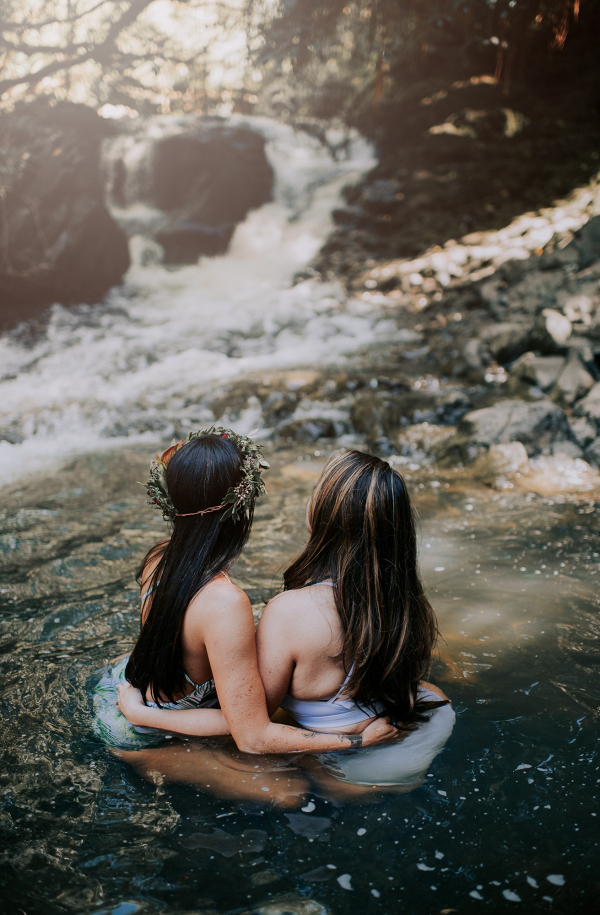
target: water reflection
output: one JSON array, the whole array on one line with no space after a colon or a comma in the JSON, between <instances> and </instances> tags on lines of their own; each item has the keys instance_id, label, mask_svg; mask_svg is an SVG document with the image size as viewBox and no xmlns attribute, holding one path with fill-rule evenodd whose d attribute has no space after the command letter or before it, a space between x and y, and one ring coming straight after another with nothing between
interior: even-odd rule
<instances>
[{"instance_id":1,"label":"water reflection","mask_svg":"<svg viewBox=\"0 0 600 915\"><path fill-rule=\"evenodd\" d=\"M598 794L597 730L599 637L597 573L598 523L593 491L575 495L483 490L464 477L407 469L422 521L422 561L443 634L434 678L451 697L458 717L454 733L443 752L432 762L421 788L399 796L366 788L346 797L343 783L286 760L244 758L217 744L202 748L206 770L245 772L258 791L242 799L181 780L171 783L109 755L92 734L88 697L98 669L128 648L137 629L139 598L132 569L162 529L136 481L142 478L148 455L134 452L91 456L72 462L60 475L38 478L5 495L0 523L1 603L2 798L0 820L4 843L0 884L6 908L58 912L257 912L347 913L402 908L409 913L461 909L483 899L495 910L550 911L587 911L595 877ZM260 611L276 583L279 568L303 541L303 506L322 457L283 450L274 455L269 498L259 506L254 535L234 575ZM182 741L177 749L181 774L199 745Z\"/></svg>"}]
</instances>

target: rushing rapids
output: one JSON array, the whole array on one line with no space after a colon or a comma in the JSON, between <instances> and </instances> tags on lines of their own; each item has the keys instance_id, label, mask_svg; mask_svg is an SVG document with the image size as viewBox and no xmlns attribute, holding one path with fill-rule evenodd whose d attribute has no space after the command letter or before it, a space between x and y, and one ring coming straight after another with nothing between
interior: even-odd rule
<instances>
[{"instance_id":1,"label":"rushing rapids","mask_svg":"<svg viewBox=\"0 0 600 915\"><path fill-rule=\"evenodd\" d=\"M102 305L68 309L55 305L44 332L32 338L19 330L0 339L0 466L5 477L36 469L58 457L116 444L116 440L169 438L178 429L212 418L202 399L211 384L251 371L286 367L336 358L380 337L388 338L396 329L388 318L359 302L349 302L338 283L322 284L308 278L293 285L294 278L319 250L331 227L331 210L339 203L342 187L374 164L372 148L358 136L330 135L328 146L311 136L275 122L256 119L249 123L266 139L266 153L275 176L272 202L252 211L236 229L226 254L174 269L160 263L162 253L151 236L159 212L144 201L126 199L127 206L112 205L115 216L129 230L133 263L124 286L114 288ZM106 143L105 167L109 180L117 165L131 170L128 187L145 189L141 174L157 133L176 130L177 124L149 125L147 139L138 142L136 158L130 148L125 156L121 136ZM257 425L251 415L246 424Z\"/></svg>"}]
</instances>

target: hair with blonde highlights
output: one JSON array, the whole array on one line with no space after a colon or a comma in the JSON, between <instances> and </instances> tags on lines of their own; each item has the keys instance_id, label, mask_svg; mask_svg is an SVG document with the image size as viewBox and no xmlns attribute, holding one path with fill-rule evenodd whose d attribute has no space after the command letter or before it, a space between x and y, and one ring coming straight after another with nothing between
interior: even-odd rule
<instances>
[{"instance_id":1,"label":"hair with blonde highlights","mask_svg":"<svg viewBox=\"0 0 600 915\"><path fill-rule=\"evenodd\" d=\"M285 590L303 588L309 584L328 579L333 580L335 605L342 624L342 645L339 655L350 675L343 694L366 706L378 700L392 720L407 725L427 720L427 712L445 703L427 701L418 695L419 682L429 673L432 652L438 633L436 617L424 591L418 572L415 521L411 503L403 478L389 463L375 456L355 451L346 451L329 459L318 482L309 507L308 518L311 532L308 544L283 574Z\"/></svg>"}]
</instances>

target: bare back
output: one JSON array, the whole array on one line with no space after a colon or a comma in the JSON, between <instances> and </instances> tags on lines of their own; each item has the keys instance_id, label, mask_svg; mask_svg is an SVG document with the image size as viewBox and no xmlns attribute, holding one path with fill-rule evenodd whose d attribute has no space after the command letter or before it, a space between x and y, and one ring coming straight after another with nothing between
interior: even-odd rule
<instances>
[{"instance_id":1,"label":"bare back","mask_svg":"<svg viewBox=\"0 0 600 915\"><path fill-rule=\"evenodd\" d=\"M333 698L343 686L348 671L339 655L342 645L342 625L335 605L332 584L323 583L296 590L286 591L274 598L266 607L258 627L257 640L259 668L265 689L270 713L279 706L286 694L298 700L309 701L321 701ZM373 719L368 719L352 727L343 729L360 731ZM436 687L423 683L422 685L445 699L444 694Z\"/></svg>"},{"instance_id":2,"label":"bare back","mask_svg":"<svg viewBox=\"0 0 600 915\"><path fill-rule=\"evenodd\" d=\"M205 585L195 596L188 606L184 618L181 637L183 669L193 684L202 684L214 678L209 659L206 644L206 633L211 613L216 605L228 603L233 598L237 598L246 604L247 600L245 593L234 584L225 573L221 572ZM150 587L152 576L161 558L161 551L145 565L142 580L141 619L144 624L152 604L152 595ZM189 684L187 689L173 698L179 698L193 690L193 685Z\"/></svg>"},{"instance_id":3,"label":"bare back","mask_svg":"<svg viewBox=\"0 0 600 915\"><path fill-rule=\"evenodd\" d=\"M334 696L341 686L345 677L344 665L339 656L342 633L340 620L336 609L331 585L319 584L277 595L266 607L258 627L257 640L260 672L267 687L267 701L271 707L271 694L279 696L279 703L285 693L302 700L320 700Z\"/></svg>"}]
</instances>

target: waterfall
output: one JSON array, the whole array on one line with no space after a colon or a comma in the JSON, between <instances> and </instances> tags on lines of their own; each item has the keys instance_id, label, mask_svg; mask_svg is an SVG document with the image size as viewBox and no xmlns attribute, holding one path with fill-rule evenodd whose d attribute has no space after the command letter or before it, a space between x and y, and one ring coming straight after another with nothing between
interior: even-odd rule
<instances>
[{"instance_id":1,"label":"waterfall","mask_svg":"<svg viewBox=\"0 0 600 915\"><path fill-rule=\"evenodd\" d=\"M330 131L327 144L303 131L267 119L234 117L229 122L261 133L274 178L272 200L253 211L236 227L226 253L176 268L161 263L161 249L152 235L163 213L147 199L148 174L157 137L185 128L182 118L151 119L145 135L119 136L109 141L103 154L109 207L130 235L132 265L122 286L112 289L103 303L69 309L53 305L46 329L36 337L16 331L0 337L0 465L4 478L12 478L69 455L128 442L167 440L179 429L214 419L204 400L211 386L240 375L331 362L389 332L389 324L359 301L350 301L338 283L293 279L318 252L332 227L331 212L340 203L342 188L374 166L373 148L359 135L339 136Z\"/></svg>"}]
</instances>

